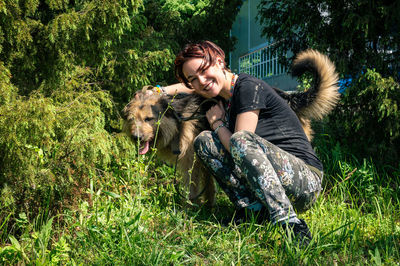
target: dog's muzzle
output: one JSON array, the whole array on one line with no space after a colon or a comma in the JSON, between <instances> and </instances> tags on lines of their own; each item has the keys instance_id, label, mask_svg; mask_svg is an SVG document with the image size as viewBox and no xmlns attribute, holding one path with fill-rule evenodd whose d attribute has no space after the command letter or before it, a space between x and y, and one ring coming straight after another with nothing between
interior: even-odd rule
<instances>
[{"instance_id":1,"label":"dog's muzzle","mask_svg":"<svg viewBox=\"0 0 400 266\"><path fill-rule=\"evenodd\" d=\"M139 136L135 135L131 135L131 140L135 143L139 142L139 154L141 154L142 155L147 153L150 149L150 140L144 140Z\"/></svg>"}]
</instances>

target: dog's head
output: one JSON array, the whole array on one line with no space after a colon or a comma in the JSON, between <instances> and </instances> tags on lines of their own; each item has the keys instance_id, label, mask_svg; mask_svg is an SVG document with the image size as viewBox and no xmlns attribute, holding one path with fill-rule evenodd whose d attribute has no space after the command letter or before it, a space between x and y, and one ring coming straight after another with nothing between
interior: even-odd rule
<instances>
[{"instance_id":1,"label":"dog's head","mask_svg":"<svg viewBox=\"0 0 400 266\"><path fill-rule=\"evenodd\" d=\"M122 112L124 120L124 130L134 143L140 142L140 147L139 154L146 154L155 142L156 141L157 148L163 147L169 143L171 137L177 133L176 126L169 116L168 107L168 98L158 95L151 95L139 94L132 99L125 107Z\"/></svg>"}]
</instances>

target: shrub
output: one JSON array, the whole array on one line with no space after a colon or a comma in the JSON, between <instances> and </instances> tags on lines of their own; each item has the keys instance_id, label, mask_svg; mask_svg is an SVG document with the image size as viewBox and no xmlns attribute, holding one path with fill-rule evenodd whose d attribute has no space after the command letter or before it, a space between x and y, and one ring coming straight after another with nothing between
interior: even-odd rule
<instances>
[{"instance_id":1,"label":"shrub","mask_svg":"<svg viewBox=\"0 0 400 266\"><path fill-rule=\"evenodd\" d=\"M12 85L10 81L11 75L10 71L4 66L3 62L0 61L0 106L7 104L13 99L16 97L16 92L17 92L16 88Z\"/></svg>"},{"instance_id":2,"label":"shrub","mask_svg":"<svg viewBox=\"0 0 400 266\"><path fill-rule=\"evenodd\" d=\"M342 145L350 150L355 155L360 158L371 157L378 161L380 160L384 161L388 164L397 164L400 154L400 85L392 77L384 78L378 73L373 70L367 70L347 88L339 106L329 117L328 125L333 137L337 139Z\"/></svg>"},{"instance_id":3,"label":"shrub","mask_svg":"<svg viewBox=\"0 0 400 266\"><path fill-rule=\"evenodd\" d=\"M0 220L2 225L7 219L10 223L18 213L26 213L29 219L40 213L44 215L55 214L64 207L74 205L77 199L85 196L90 182L95 185L102 183L102 186L109 185L106 180L109 168L122 164L131 158L134 151L126 138L118 134L109 133L105 128L106 124L106 117L116 112L108 92L96 89L85 83L84 76L79 76L79 81L72 79L65 83L67 85L54 91L48 98L38 92L34 92L28 97L3 97L10 94L10 84L1 84L0 100L4 103L0 107L0 188L1 193L0 204ZM77 89L76 84L80 84Z\"/></svg>"}]
</instances>

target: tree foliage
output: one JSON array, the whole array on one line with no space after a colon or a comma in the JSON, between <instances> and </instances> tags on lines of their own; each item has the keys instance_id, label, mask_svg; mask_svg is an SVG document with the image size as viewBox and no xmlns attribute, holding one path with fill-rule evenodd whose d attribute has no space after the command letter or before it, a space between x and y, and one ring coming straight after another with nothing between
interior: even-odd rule
<instances>
[{"instance_id":1,"label":"tree foliage","mask_svg":"<svg viewBox=\"0 0 400 266\"><path fill-rule=\"evenodd\" d=\"M196 39L210 39L219 43L226 49L232 48L232 42L229 37L229 30L237 12L240 1L219 0L215 1L206 0L188 1L167 0L161 1L143 0L119 1L114 0L90 1L51 0L47 1L30 0L32 1L4 1L0 13L0 59L12 74L12 81L19 89L20 93L26 95L39 87L46 95L63 83L75 66L86 67L92 71L91 82L98 84L100 88L110 91L116 102L127 102L132 92L146 84L165 81L172 82L171 66L176 53L186 41Z\"/></svg>"},{"instance_id":2,"label":"tree foliage","mask_svg":"<svg viewBox=\"0 0 400 266\"><path fill-rule=\"evenodd\" d=\"M2 37L0 59L11 72L13 76L12 81L20 90L22 94L26 95L39 88L48 95L56 88L62 85L76 66L92 70L91 82L96 83L103 89L111 91L115 96L120 98L129 96L134 88L148 82L153 77L149 69L159 68L164 71L170 62L171 51L165 49L155 50L150 47L143 48L145 38L151 38L152 33L148 28L145 17L141 13L144 4L141 0L127 1L60 1L49 1L6 1L0 21Z\"/></svg>"},{"instance_id":3,"label":"tree foliage","mask_svg":"<svg viewBox=\"0 0 400 266\"><path fill-rule=\"evenodd\" d=\"M179 0L160 0L162 1L148 0L146 5L151 8L146 9L146 15L149 19L149 23L154 26L156 30L164 33L164 37L168 40L173 41L180 47L189 41L194 41L207 39L215 42L226 52L232 50L234 42L230 37L229 32L243 1L239 0L228 1L226 0L197 0L193 1Z\"/></svg>"},{"instance_id":4,"label":"tree foliage","mask_svg":"<svg viewBox=\"0 0 400 266\"><path fill-rule=\"evenodd\" d=\"M74 206L77 200L88 195L87 190L90 183L101 187L107 176L121 172L135 156L135 147L120 133L119 109L127 103L134 92L147 84L175 82L171 67L175 54L187 40L210 39L229 50L234 42L229 38L229 30L241 1L209 0L182 1L174 0L94 0L46 0L0 1L0 221L1 232L7 232L21 212L30 219L39 212L55 214L67 206Z\"/></svg>"},{"instance_id":5,"label":"tree foliage","mask_svg":"<svg viewBox=\"0 0 400 266\"><path fill-rule=\"evenodd\" d=\"M398 110L400 99L399 91L400 63L400 19L398 15L400 11L400 1L369 0L353 1L344 0L339 2L330 0L321 1L309 0L305 1L291 0L287 1L275 0L261 0L259 7L259 19L263 27L263 34L278 42L274 47L282 59L288 50L295 54L302 50L313 48L327 53L334 62L341 76L351 80L351 84L345 91L340 105L329 118L331 136L348 148L352 154L360 158L371 157L386 163L396 165L400 154L399 147L400 112ZM286 63L290 62L291 57Z\"/></svg>"},{"instance_id":6,"label":"tree foliage","mask_svg":"<svg viewBox=\"0 0 400 266\"><path fill-rule=\"evenodd\" d=\"M357 1L345 0L339 1L327 0L323 1L309 0L305 1L293 0L286 1L278 0L262 0L259 6L259 19L263 27L263 34L267 37L280 42L274 47L282 57L288 50L296 54L300 51L309 48L314 48L328 53L335 63L342 74L354 76L367 68L375 68L377 72L381 73L386 76L400 71L400 19L398 15L400 11L400 1L375 1L365 0Z\"/></svg>"},{"instance_id":7,"label":"tree foliage","mask_svg":"<svg viewBox=\"0 0 400 266\"><path fill-rule=\"evenodd\" d=\"M341 102L341 106L334 111L330 116L328 126L335 137L339 139L343 146L347 147L353 154L361 158L371 156L374 160L397 166L400 155L400 84L395 81L392 77L384 78L374 70L368 70L354 81L346 91Z\"/></svg>"}]
</instances>

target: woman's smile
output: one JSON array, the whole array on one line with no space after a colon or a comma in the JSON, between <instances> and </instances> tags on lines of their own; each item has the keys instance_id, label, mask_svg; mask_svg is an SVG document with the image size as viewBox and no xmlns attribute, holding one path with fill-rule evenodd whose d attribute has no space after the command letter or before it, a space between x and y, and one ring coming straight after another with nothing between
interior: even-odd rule
<instances>
[{"instance_id":1,"label":"woman's smile","mask_svg":"<svg viewBox=\"0 0 400 266\"><path fill-rule=\"evenodd\" d=\"M223 71L223 66L221 66L217 63L211 66L207 66L203 69L204 60L200 58L194 58L184 63L183 68L183 72L185 76L194 90L198 93L204 97L209 98L215 97L219 95L224 89L226 81L226 77Z\"/></svg>"},{"instance_id":2,"label":"woman's smile","mask_svg":"<svg viewBox=\"0 0 400 266\"><path fill-rule=\"evenodd\" d=\"M214 82L211 82L209 83L205 86L203 90L210 91L208 90L212 90Z\"/></svg>"}]
</instances>

